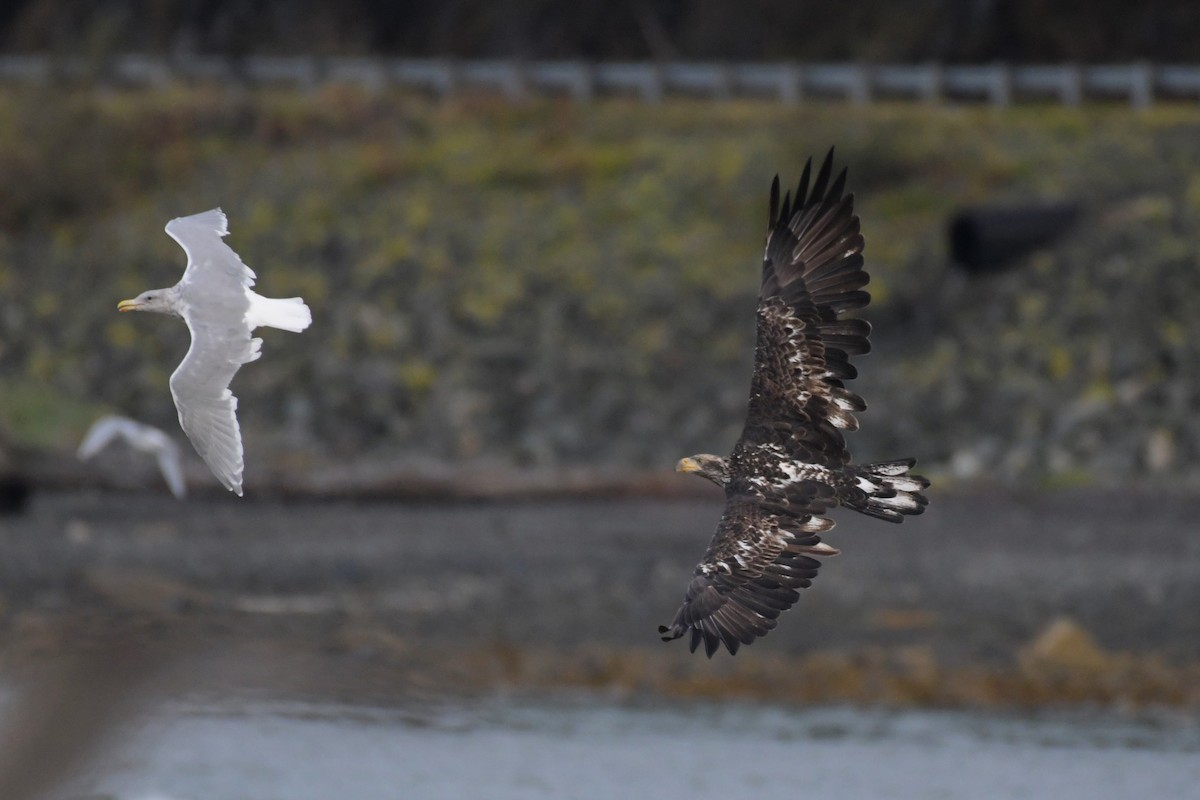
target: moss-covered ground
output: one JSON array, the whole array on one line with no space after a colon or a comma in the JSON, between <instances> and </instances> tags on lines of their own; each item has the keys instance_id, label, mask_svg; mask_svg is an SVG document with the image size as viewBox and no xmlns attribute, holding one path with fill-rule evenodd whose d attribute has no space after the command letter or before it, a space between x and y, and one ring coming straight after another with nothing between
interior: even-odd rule
<instances>
[{"instance_id":1,"label":"moss-covered ground","mask_svg":"<svg viewBox=\"0 0 1200 800\"><path fill-rule=\"evenodd\" d=\"M851 444L863 459L915 454L937 474L1072 484L1137 475L1181 481L1200 476L1200 432L1193 414L1200 392L1200 269L1200 109L1182 104L1139 113L1117 106L993 108L670 102L657 108L615 98L585 105L545 100L517 107L476 97L443 104L415 96L324 88L308 93L175 87L150 91L0 90L0 435L18 443L66 451L97 413L112 410L164 426L175 425L166 379L188 345L185 328L174 321L115 313L117 300L178 279L184 255L161 231L167 219L221 205L230 217L230 244L259 273L259 291L270 296L303 295L314 311L315 325L301 336L267 331L264 358L241 372L234 383L252 452L291 448L329 458L410 457L454 464L488 459L524 468L578 464L667 469L681 453L728 448L741 426L753 339L753 306L770 178L795 181L806 158L836 146L861 213L872 280L875 354L861 360L858 387L871 406ZM1060 240L999 275L971 279L950 267L944 238L947 216L965 204L1080 202L1082 220Z\"/></svg>"}]
</instances>

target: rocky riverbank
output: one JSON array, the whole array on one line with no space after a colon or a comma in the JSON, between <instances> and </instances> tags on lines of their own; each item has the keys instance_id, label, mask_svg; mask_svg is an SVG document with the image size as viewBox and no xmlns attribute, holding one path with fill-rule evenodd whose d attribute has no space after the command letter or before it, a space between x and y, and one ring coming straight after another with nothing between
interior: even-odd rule
<instances>
[{"instance_id":1,"label":"rocky riverbank","mask_svg":"<svg viewBox=\"0 0 1200 800\"><path fill-rule=\"evenodd\" d=\"M206 500L188 503L131 493L41 493L23 517L5 519L0 539L3 642L0 673L12 679L87 651L89 641L161 660L177 685L226 691L279 690L342 696L580 688L628 693L756 698L797 702L961 706L1031 706L1082 704L1200 707L1200 543L1190 527L1197 501L1178 493L1130 496L1074 491L1046 495L976 490L936 495L928 513L897 528L843 516L828 538L843 549L772 634L733 658L690 655L683 644L657 642L654 627L671 616L719 513L719 497L417 503Z\"/></svg>"}]
</instances>

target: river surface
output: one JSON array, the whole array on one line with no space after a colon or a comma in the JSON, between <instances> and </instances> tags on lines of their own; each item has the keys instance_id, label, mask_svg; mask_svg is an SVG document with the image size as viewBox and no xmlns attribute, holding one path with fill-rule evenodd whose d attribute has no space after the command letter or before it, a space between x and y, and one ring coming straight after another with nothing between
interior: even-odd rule
<instances>
[{"instance_id":1,"label":"river surface","mask_svg":"<svg viewBox=\"0 0 1200 800\"><path fill-rule=\"evenodd\" d=\"M1100 799L1200 798L1200 720L1195 716L1200 634L1200 538L1193 534L1200 501L1190 495L945 493L923 517L898 528L843 515L828 539L843 550L771 635L732 659L690 656L682 643L661 644L654 630L671 616L720 513L722 497L400 504L211 498L184 503L156 496L49 491L0 526L0 685L34 687L0 728L0 780L56 788L50 797L66 800L372 800L376 798L698 798ZM1129 717L1108 709L1022 715L1015 712L862 710L868 704L906 701L974 706L1105 702L1110 709L1170 704L1184 711ZM1097 640L1043 664L1033 643L1064 617ZM0 790L0 800L40 795ZM595 694L563 695L573 687L591 687Z\"/></svg>"},{"instance_id":2,"label":"river surface","mask_svg":"<svg viewBox=\"0 0 1200 800\"><path fill-rule=\"evenodd\" d=\"M224 704L174 702L131 727L68 787L63 797L114 800L362 800L378 798L685 798L751 796L758 798L987 798L1052 798L1056 800L1200 797L1200 721L1184 716L1132 718L1097 712L1024 716L976 712L815 709L720 703L633 703L592 698L542 699L463 701L405 710L317 703L259 701Z\"/></svg>"}]
</instances>

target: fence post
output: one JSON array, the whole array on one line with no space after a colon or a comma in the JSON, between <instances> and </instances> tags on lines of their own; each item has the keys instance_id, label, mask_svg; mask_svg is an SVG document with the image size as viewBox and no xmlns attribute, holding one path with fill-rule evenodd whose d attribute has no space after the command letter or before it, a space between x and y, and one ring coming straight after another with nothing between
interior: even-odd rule
<instances>
[{"instance_id":1,"label":"fence post","mask_svg":"<svg viewBox=\"0 0 1200 800\"><path fill-rule=\"evenodd\" d=\"M514 60L506 64L502 80L503 90L506 97L511 103L523 103L527 98L527 84L524 63Z\"/></svg>"},{"instance_id":2,"label":"fence post","mask_svg":"<svg viewBox=\"0 0 1200 800\"><path fill-rule=\"evenodd\" d=\"M1143 61L1135 63L1132 67L1130 94L1131 105L1134 109L1143 110L1148 109L1153 103L1155 76L1154 68L1150 63Z\"/></svg>"},{"instance_id":3,"label":"fence post","mask_svg":"<svg viewBox=\"0 0 1200 800\"><path fill-rule=\"evenodd\" d=\"M128 82L137 85L146 85L158 88L168 85L172 79L172 74L170 64L162 59L132 55L116 57L112 63L112 74L117 81Z\"/></svg>"},{"instance_id":4,"label":"fence post","mask_svg":"<svg viewBox=\"0 0 1200 800\"><path fill-rule=\"evenodd\" d=\"M1082 71L1079 65L1073 64L1063 67L1062 81L1060 89L1060 99L1064 106L1071 107L1078 107L1081 103L1083 92L1083 82Z\"/></svg>"},{"instance_id":5,"label":"fence post","mask_svg":"<svg viewBox=\"0 0 1200 800\"><path fill-rule=\"evenodd\" d=\"M733 84L732 69L728 63L721 63L716 67L713 89L714 98L719 101L727 101L731 99L733 94Z\"/></svg>"},{"instance_id":6,"label":"fence post","mask_svg":"<svg viewBox=\"0 0 1200 800\"><path fill-rule=\"evenodd\" d=\"M571 93L575 102L582 104L591 102L595 94L595 73L591 62L581 61L576 65L577 73L571 84Z\"/></svg>"},{"instance_id":7,"label":"fence post","mask_svg":"<svg viewBox=\"0 0 1200 800\"><path fill-rule=\"evenodd\" d=\"M926 73L919 92L920 99L928 104L938 104L942 98L943 81L942 68L940 64L935 62L931 62L926 65Z\"/></svg>"},{"instance_id":8,"label":"fence post","mask_svg":"<svg viewBox=\"0 0 1200 800\"><path fill-rule=\"evenodd\" d=\"M1012 103L1012 76L1010 67L1003 63L998 63L992 66L989 82L988 94L992 105L999 108L1006 108Z\"/></svg>"},{"instance_id":9,"label":"fence post","mask_svg":"<svg viewBox=\"0 0 1200 800\"><path fill-rule=\"evenodd\" d=\"M854 106L867 106L871 100L871 69L867 66L860 63L854 65L847 91L847 98Z\"/></svg>"},{"instance_id":10,"label":"fence post","mask_svg":"<svg viewBox=\"0 0 1200 800\"><path fill-rule=\"evenodd\" d=\"M789 63L782 66L779 73L779 97L782 104L790 107L799 105L803 99L803 69L794 63Z\"/></svg>"},{"instance_id":11,"label":"fence post","mask_svg":"<svg viewBox=\"0 0 1200 800\"><path fill-rule=\"evenodd\" d=\"M663 101L665 81L664 69L661 63L655 62L648 67L643 77L641 90L644 101L651 105L661 105Z\"/></svg>"},{"instance_id":12,"label":"fence post","mask_svg":"<svg viewBox=\"0 0 1200 800\"><path fill-rule=\"evenodd\" d=\"M449 57L438 61L441 74L439 80L440 86L438 87L440 91L439 99L447 100L459 91L461 82L460 70L457 60Z\"/></svg>"}]
</instances>

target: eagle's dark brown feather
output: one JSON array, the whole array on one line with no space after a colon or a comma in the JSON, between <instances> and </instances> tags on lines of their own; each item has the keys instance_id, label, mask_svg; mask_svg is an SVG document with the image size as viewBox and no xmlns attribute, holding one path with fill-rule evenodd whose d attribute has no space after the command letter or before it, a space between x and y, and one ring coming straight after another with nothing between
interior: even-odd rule
<instances>
[{"instance_id":1,"label":"eagle's dark brown feather","mask_svg":"<svg viewBox=\"0 0 1200 800\"><path fill-rule=\"evenodd\" d=\"M774 628L779 614L793 605L799 597L797 589L809 586L821 564L813 555L834 555L837 551L821 543L820 537L810 528L823 529L826 521L811 516L767 508L754 497L739 496L731 498L713 539L687 590L685 601L672 626L659 629L665 638L675 638L689 628L693 631L690 645L693 652L702 641L710 657L722 643L733 653Z\"/></svg>"},{"instance_id":2,"label":"eagle's dark brown feather","mask_svg":"<svg viewBox=\"0 0 1200 800\"><path fill-rule=\"evenodd\" d=\"M853 466L842 432L858 428L855 413L865 409L864 400L844 385L857 375L849 357L869 353L870 324L860 319L842 319L842 313L867 306L869 299L859 220L853 210L853 195L845 193L846 170L833 177L832 149L813 178L810 158L794 193L781 196L778 177L771 186L768 232L760 286L755 366L745 427L728 461L713 456L693 457L718 467L701 473L725 487L728 503L716 532L687 589L685 600L671 625L659 628L666 641L690 632L693 652L702 642L709 657L723 644L732 653L775 628L777 616L797 601L798 589L808 587L821 564L815 557L837 554L816 535L834 526L823 514L839 503L880 519L896 522L925 510L927 480L908 474L912 459Z\"/></svg>"}]
</instances>

